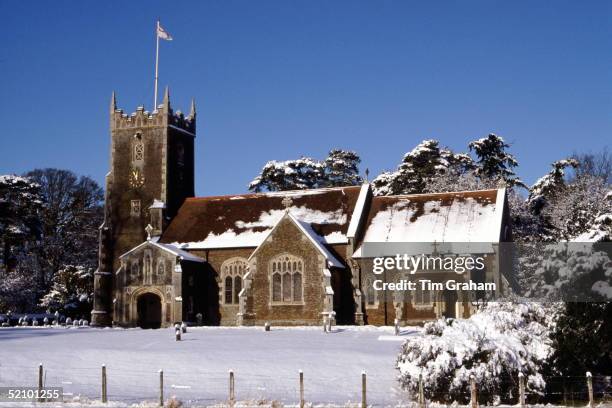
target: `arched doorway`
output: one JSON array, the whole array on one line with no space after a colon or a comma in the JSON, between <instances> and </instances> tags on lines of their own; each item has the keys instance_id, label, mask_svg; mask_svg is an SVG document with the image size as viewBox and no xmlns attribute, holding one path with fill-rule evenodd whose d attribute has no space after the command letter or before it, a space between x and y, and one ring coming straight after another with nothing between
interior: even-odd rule
<instances>
[{"instance_id":1,"label":"arched doorway","mask_svg":"<svg viewBox=\"0 0 612 408\"><path fill-rule=\"evenodd\" d=\"M162 310L161 301L158 295L151 293L144 293L138 297L137 304L138 326L145 329L151 328L156 329L161 327Z\"/></svg>"}]
</instances>

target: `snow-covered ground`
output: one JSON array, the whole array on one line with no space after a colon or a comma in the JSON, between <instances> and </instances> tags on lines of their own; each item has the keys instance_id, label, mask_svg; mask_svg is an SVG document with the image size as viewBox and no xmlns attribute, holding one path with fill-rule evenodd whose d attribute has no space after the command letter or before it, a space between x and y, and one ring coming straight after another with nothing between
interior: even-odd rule
<instances>
[{"instance_id":1,"label":"snow-covered ground","mask_svg":"<svg viewBox=\"0 0 612 408\"><path fill-rule=\"evenodd\" d=\"M288 405L299 402L298 370L304 370L306 401L318 404L335 404L340 405L361 400L361 371L367 371L367 403L377 406L395 405L409 399L398 387L394 365L403 338L420 334L418 328L405 328L399 338L392 335L392 328L356 327L337 327L333 333L325 334L320 327L274 328L269 333L260 328L189 328L182 341L175 342L173 329L147 330L133 329L56 328L0 328L0 386L36 386L38 376L38 363L43 363L45 386L63 386L66 400L77 398L95 400L100 398L102 364L106 364L108 376L108 395L111 402L133 403L158 400L160 368L164 371L165 397L175 396L188 405L208 405L228 400L228 370L235 370L236 399L243 401L278 401Z\"/></svg>"}]
</instances>

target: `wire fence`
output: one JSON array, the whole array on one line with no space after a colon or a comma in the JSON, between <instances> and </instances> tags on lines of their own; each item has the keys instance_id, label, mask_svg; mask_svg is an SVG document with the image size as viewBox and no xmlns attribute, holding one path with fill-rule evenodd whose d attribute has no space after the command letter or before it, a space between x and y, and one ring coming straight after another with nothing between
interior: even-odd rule
<instances>
[{"instance_id":1,"label":"wire fence","mask_svg":"<svg viewBox=\"0 0 612 408\"><path fill-rule=\"evenodd\" d=\"M544 393L531 392L520 377L501 376L496 389L474 382L471 389L465 392L432 392L426 378L421 380L419 392L412 396L399 389L378 389L368 384L367 373L355 373L353 381L346 381L347 375L321 377L309 378L307 368L301 375L298 369L294 375L263 375L250 372L223 372L191 367L187 370L168 369L146 371L126 368L100 367L80 367L68 362L66 366L0 366L0 386L62 387L64 401L85 400L132 404L145 402L167 404L169 399L175 399L186 405L210 405L225 403L232 405L236 401L249 402L255 405L276 404L302 406L309 404L349 405L364 406L392 406L414 405L424 407L432 401L446 403L456 401L460 404L470 405L474 400L486 405L499 403L500 397L513 404L540 403L551 402L566 406L581 406L612 401L612 376L545 376L546 389ZM332 397L330 391L341 387L344 393Z\"/></svg>"}]
</instances>

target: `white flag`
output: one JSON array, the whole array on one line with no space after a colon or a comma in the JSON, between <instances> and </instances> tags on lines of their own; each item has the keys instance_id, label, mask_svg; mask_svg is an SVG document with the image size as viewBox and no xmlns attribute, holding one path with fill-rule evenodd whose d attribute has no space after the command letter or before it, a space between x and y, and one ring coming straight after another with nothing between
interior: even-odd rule
<instances>
[{"instance_id":1,"label":"white flag","mask_svg":"<svg viewBox=\"0 0 612 408\"><path fill-rule=\"evenodd\" d=\"M157 37L162 39L165 40L170 41L172 40L172 36L163 28L161 26L158 21L157 28Z\"/></svg>"}]
</instances>

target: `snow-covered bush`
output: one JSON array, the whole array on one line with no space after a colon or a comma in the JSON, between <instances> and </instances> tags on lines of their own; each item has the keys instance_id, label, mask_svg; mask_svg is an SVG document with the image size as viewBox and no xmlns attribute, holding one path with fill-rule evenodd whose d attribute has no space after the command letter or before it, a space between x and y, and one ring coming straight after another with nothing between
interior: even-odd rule
<instances>
[{"instance_id":1,"label":"snow-covered bush","mask_svg":"<svg viewBox=\"0 0 612 408\"><path fill-rule=\"evenodd\" d=\"M491 303L468 319L444 319L425 324L423 335L408 339L403 345L397 361L397 368L400 372L399 381L402 387L415 395L419 387L419 376L422 375L426 399L447 403L453 402L466 403L470 397L470 376L474 375L478 388L480 401L484 403L516 403L518 372L525 374L527 392L532 395L542 395L546 385L542 373L545 364L552 351L549 326L554 313L535 303L505 303Z\"/></svg>"},{"instance_id":2,"label":"snow-covered bush","mask_svg":"<svg viewBox=\"0 0 612 408\"><path fill-rule=\"evenodd\" d=\"M41 300L40 306L55 310L60 310L72 316L84 315L88 315L92 304L93 286L93 269L81 266L67 265L54 276L52 288Z\"/></svg>"}]
</instances>

